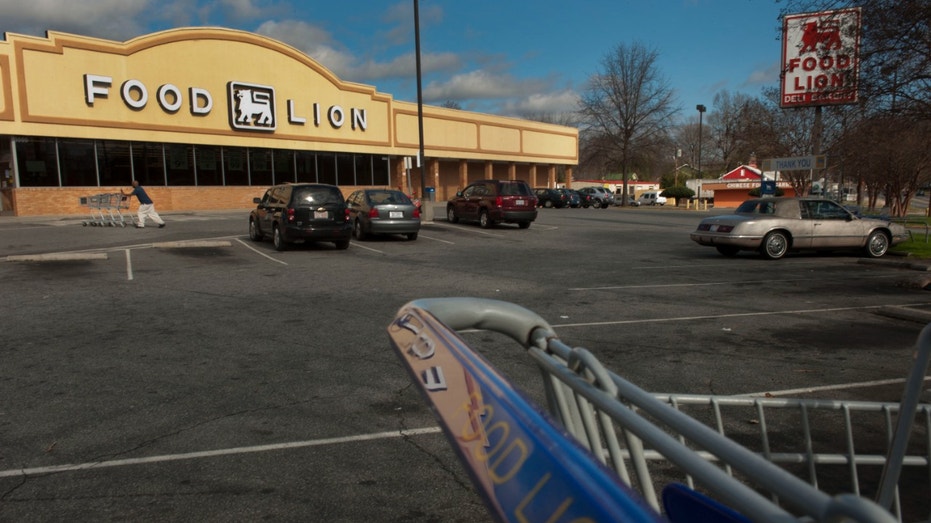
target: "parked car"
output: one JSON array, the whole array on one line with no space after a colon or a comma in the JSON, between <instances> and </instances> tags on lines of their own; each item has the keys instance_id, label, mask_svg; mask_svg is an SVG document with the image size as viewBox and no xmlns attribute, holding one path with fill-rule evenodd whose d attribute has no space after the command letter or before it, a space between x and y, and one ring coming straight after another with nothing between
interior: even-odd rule
<instances>
[{"instance_id":1,"label":"parked car","mask_svg":"<svg viewBox=\"0 0 931 523\"><path fill-rule=\"evenodd\" d=\"M332 241L338 249L346 249L349 245L352 231L349 209L339 188L333 185L308 183L292 184L288 183L273 186L267 190L262 198L254 198L253 202L258 206L249 213L249 236L254 241L261 241L267 236L271 236L275 248L280 251L285 250L290 243L298 241Z\"/></svg>"},{"instance_id":2,"label":"parked car","mask_svg":"<svg viewBox=\"0 0 931 523\"><path fill-rule=\"evenodd\" d=\"M893 246L907 239L908 234L904 226L884 219L860 218L833 200L817 198L782 197L778 198L760 198L748 200L741 204L733 214L706 218L702 220L695 231L690 235L691 239L701 245L712 246L725 256L734 256L741 250L757 250L767 259L781 259L788 251L805 249L822 250L861 249L868 257L881 257Z\"/></svg>"},{"instance_id":3,"label":"parked car","mask_svg":"<svg viewBox=\"0 0 931 523\"><path fill-rule=\"evenodd\" d=\"M559 189L567 195L569 207L576 208L581 207L583 202L582 195L578 191L573 189L563 188L564 189Z\"/></svg>"},{"instance_id":4,"label":"parked car","mask_svg":"<svg viewBox=\"0 0 931 523\"><path fill-rule=\"evenodd\" d=\"M627 199L627 206L636 207L641 205L640 201L635 198L632 194L628 194ZM622 195L618 194L616 197L616 205L621 205L622 199Z\"/></svg>"},{"instance_id":5,"label":"parked car","mask_svg":"<svg viewBox=\"0 0 931 523\"><path fill-rule=\"evenodd\" d=\"M644 205L648 205L653 206L658 205L662 206L666 204L667 198L661 195L661 191L647 191L639 196L638 200L639 204Z\"/></svg>"},{"instance_id":6,"label":"parked car","mask_svg":"<svg viewBox=\"0 0 931 523\"><path fill-rule=\"evenodd\" d=\"M353 236L358 240L363 240L371 235L382 234L404 234L409 241L416 240L421 226L421 214L420 207L401 191L389 189L365 189L355 191L347 198L346 202L350 209L350 218Z\"/></svg>"},{"instance_id":7,"label":"parked car","mask_svg":"<svg viewBox=\"0 0 931 523\"><path fill-rule=\"evenodd\" d=\"M534 188L533 191L537 199L537 205L541 207L550 208L560 208L567 207L569 204L567 195L559 189L549 188Z\"/></svg>"},{"instance_id":8,"label":"parked car","mask_svg":"<svg viewBox=\"0 0 931 523\"><path fill-rule=\"evenodd\" d=\"M449 222L456 223L460 221L476 221L484 228L491 227L499 222L516 223L524 230L537 218L537 200L527 182L516 180L482 180L470 184L447 203L447 218Z\"/></svg>"},{"instance_id":9,"label":"parked car","mask_svg":"<svg viewBox=\"0 0 931 523\"><path fill-rule=\"evenodd\" d=\"M606 208L614 203L615 199L613 193L607 188L590 186L592 187L584 187L579 189L580 194L590 196L589 205L595 208ZM585 203L583 201L583 207L586 207Z\"/></svg>"}]
</instances>

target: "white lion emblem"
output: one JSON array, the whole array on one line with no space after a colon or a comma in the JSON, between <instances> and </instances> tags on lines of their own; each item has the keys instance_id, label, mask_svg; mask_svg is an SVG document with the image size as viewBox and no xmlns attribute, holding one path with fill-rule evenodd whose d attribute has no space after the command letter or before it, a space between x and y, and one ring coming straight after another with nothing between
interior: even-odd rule
<instances>
[{"instance_id":1,"label":"white lion emblem","mask_svg":"<svg viewBox=\"0 0 931 523\"><path fill-rule=\"evenodd\" d=\"M241 89L236 92L236 111L238 115L236 122L242 124L251 124L253 116L259 116L253 125L271 125L273 122L270 93L266 92L256 92L250 89Z\"/></svg>"}]
</instances>

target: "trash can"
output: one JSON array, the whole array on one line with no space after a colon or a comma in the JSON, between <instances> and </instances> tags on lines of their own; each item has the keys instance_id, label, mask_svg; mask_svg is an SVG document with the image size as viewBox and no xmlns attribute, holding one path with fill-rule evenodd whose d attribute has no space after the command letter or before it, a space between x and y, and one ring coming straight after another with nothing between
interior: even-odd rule
<instances>
[{"instance_id":1,"label":"trash can","mask_svg":"<svg viewBox=\"0 0 931 523\"><path fill-rule=\"evenodd\" d=\"M424 197L425 201L427 201L431 202L435 201L435 187L425 187L425 192Z\"/></svg>"}]
</instances>

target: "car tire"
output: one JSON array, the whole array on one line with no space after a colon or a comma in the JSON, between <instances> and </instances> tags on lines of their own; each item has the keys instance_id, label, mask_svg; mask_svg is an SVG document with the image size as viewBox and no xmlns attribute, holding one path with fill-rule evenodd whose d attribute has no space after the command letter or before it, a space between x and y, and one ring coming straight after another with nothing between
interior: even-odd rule
<instances>
[{"instance_id":1,"label":"car tire","mask_svg":"<svg viewBox=\"0 0 931 523\"><path fill-rule=\"evenodd\" d=\"M774 260L782 258L788 251L790 243L789 239L786 233L781 231L772 231L765 236L761 245L760 253L767 259Z\"/></svg>"},{"instance_id":2,"label":"car tire","mask_svg":"<svg viewBox=\"0 0 931 523\"><path fill-rule=\"evenodd\" d=\"M353 224L353 228L352 233L354 238L360 241L366 240L367 235L363 229L361 221L362 220L356 219Z\"/></svg>"},{"instance_id":3,"label":"car tire","mask_svg":"<svg viewBox=\"0 0 931 523\"><path fill-rule=\"evenodd\" d=\"M272 234L273 240L273 245L277 251L285 251L287 248L287 243L282 236L279 225L274 225Z\"/></svg>"},{"instance_id":4,"label":"car tire","mask_svg":"<svg viewBox=\"0 0 931 523\"><path fill-rule=\"evenodd\" d=\"M490 228L495 223L489 218L487 209L481 209L479 216L479 223L482 228Z\"/></svg>"},{"instance_id":5,"label":"car tire","mask_svg":"<svg viewBox=\"0 0 931 523\"><path fill-rule=\"evenodd\" d=\"M522 229L526 229L530 227L531 223L532 222L526 221L522 221L518 223L519 228Z\"/></svg>"},{"instance_id":6,"label":"car tire","mask_svg":"<svg viewBox=\"0 0 931 523\"><path fill-rule=\"evenodd\" d=\"M547 200L543 203L543 207L546 208L552 208L554 205L552 201L551 200Z\"/></svg>"},{"instance_id":7,"label":"car tire","mask_svg":"<svg viewBox=\"0 0 931 523\"><path fill-rule=\"evenodd\" d=\"M456 216L454 208L452 206L448 206L450 207L447 207L447 219L450 223L454 223L454 224L459 222L459 218Z\"/></svg>"},{"instance_id":8,"label":"car tire","mask_svg":"<svg viewBox=\"0 0 931 523\"><path fill-rule=\"evenodd\" d=\"M334 241L334 244L337 250L347 250L350 244L350 240L347 239L345 240Z\"/></svg>"},{"instance_id":9,"label":"car tire","mask_svg":"<svg viewBox=\"0 0 931 523\"><path fill-rule=\"evenodd\" d=\"M601 208L603 209L607 209L611 206L610 205L608 202L605 202L602 206Z\"/></svg>"},{"instance_id":10,"label":"car tire","mask_svg":"<svg viewBox=\"0 0 931 523\"><path fill-rule=\"evenodd\" d=\"M868 257L877 258L884 256L888 250L890 245L890 240L888 235L882 231L874 231L868 237L865 248L865 253Z\"/></svg>"},{"instance_id":11,"label":"car tire","mask_svg":"<svg viewBox=\"0 0 931 523\"><path fill-rule=\"evenodd\" d=\"M602 207L602 203L601 200L594 200L592 204L592 206L596 209L598 209Z\"/></svg>"},{"instance_id":12,"label":"car tire","mask_svg":"<svg viewBox=\"0 0 931 523\"><path fill-rule=\"evenodd\" d=\"M732 246L722 245L718 245L720 246L716 246L716 250L722 255L729 257L734 257L739 253L739 248Z\"/></svg>"},{"instance_id":13,"label":"car tire","mask_svg":"<svg viewBox=\"0 0 931 523\"><path fill-rule=\"evenodd\" d=\"M250 219L249 224L249 236L252 241L259 242L263 240L263 236L258 227L254 219Z\"/></svg>"},{"instance_id":14,"label":"car tire","mask_svg":"<svg viewBox=\"0 0 931 523\"><path fill-rule=\"evenodd\" d=\"M408 233L406 236L407 240L410 241L415 241L418 237L418 233L414 232L416 233Z\"/></svg>"}]
</instances>

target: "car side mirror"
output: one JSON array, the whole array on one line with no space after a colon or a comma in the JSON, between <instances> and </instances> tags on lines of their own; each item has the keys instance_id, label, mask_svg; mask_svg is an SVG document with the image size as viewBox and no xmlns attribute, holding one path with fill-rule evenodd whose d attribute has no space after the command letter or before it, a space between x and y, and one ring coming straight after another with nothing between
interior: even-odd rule
<instances>
[{"instance_id":1,"label":"car side mirror","mask_svg":"<svg viewBox=\"0 0 931 523\"><path fill-rule=\"evenodd\" d=\"M457 191L456 194L457 197L462 197L462 191Z\"/></svg>"}]
</instances>

